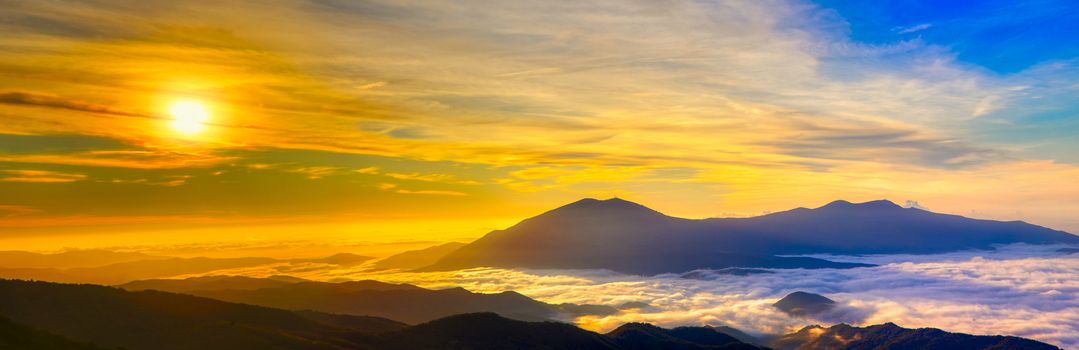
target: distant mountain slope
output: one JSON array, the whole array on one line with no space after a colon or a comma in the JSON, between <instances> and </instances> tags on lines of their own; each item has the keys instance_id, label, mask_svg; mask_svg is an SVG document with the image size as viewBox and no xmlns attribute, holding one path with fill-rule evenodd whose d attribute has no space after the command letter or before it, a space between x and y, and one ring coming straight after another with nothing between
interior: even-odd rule
<instances>
[{"instance_id":1,"label":"distant mountain slope","mask_svg":"<svg viewBox=\"0 0 1079 350\"><path fill-rule=\"evenodd\" d=\"M403 252L377 261L372 266L378 270L395 269L406 270L410 270L428 266L436 262L448 254L466 245L465 243L453 242L443 244L422 249Z\"/></svg>"},{"instance_id":2,"label":"distant mountain slope","mask_svg":"<svg viewBox=\"0 0 1079 350\"><path fill-rule=\"evenodd\" d=\"M1028 339L1008 336L978 336L959 333L951 333L932 328L912 329L903 328L891 323L860 328L842 324L826 328L815 326L806 327L799 331L782 337L772 342L770 346L780 350L952 350L956 349L973 350L1059 350L1058 347Z\"/></svg>"},{"instance_id":3,"label":"distant mountain slope","mask_svg":"<svg viewBox=\"0 0 1079 350\"><path fill-rule=\"evenodd\" d=\"M237 290L251 290L270 287L274 287L301 282L311 282L304 279L288 276L273 276L266 278L260 278L241 276L204 276L182 279L154 279L133 281L117 286L125 289L134 291L145 290L155 290L182 293L200 290L220 290L224 289Z\"/></svg>"},{"instance_id":4,"label":"distant mountain slope","mask_svg":"<svg viewBox=\"0 0 1079 350\"><path fill-rule=\"evenodd\" d=\"M289 311L226 302L191 296L154 291L130 292L110 287L10 280L0 280L0 314L16 322L72 339L110 347L132 349L178 350L199 349L213 350L272 349L368 349L365 345L350 340L350 335L362 333L363 329L345 328L343 324L359 324L353 321L331 324L314 320ZM378 322L380 328L369 331L383 331L387 321Z\"/></svg>"},{"instance_id":5,"label":"distant mountain slope","mask_svg":"<svg viewBox=\"0 0 1079 350\"><path fill-rule=\"evenodd\" d=\"M16 269L51 268L69 268L92 267L143 260L164 259L169 257L156 256L131 252L117 252L105 250L72 250L63 252L47 254L23 251L0 251L0 267Z\"/></svg>"},{"instance_id":6,"label":"distant mountain slope","mask_svg":"<svg viewBox=\"0 0 1079 350\"><path fill-rule=\"evenodd\" d=\"M725 334L745 343L753 344L757 345L766 343L758 338L754 336L748 334L738 329L732 327L726 326L708 326L717 332Z\"/></svg>"},{"instance_id":7,"label":"distant mountain slope","mask_svg":"<svg viewBox=\"0 0 1079 350\"><path fill-rule=\"evenodd\" d=\"M839 200L815 209L801 208L757 217L741 219L706 219L709 223L723 229L728 235L754 233L763 239L753 240L757 248L778 254L810 254L814 253L847 254L937 253L973 249L992 249L994 245L1019 243L1036 244L1079 244L1079 236L1019 221L1000 221L973 219L956 215L940 214L914 208L904 208L885 200L880 200L857 204Z\"/></svg>"},{"instance_id":8,"label":"distant mountain slope","mask_svg":"<svg viewBox=\"0 0 1079 350\"><path fill-rule=\"evenodd\" d=\"M271 258L254 257L238 258L176 258L145 260L126 262L94 267L86 267L62 269L52 268L6 268L0 267L0 278L31 279L46 280L60 282L83 283L116 284L135 280L201 273L222 269L256 266L268 264L279 261Z\"/></svg>"},{"instance_id":9,"label":"distant mountain slope","mask_svg":"<svg viewBox=\"0 0 1079 350\"><path fill-rule=\"evenodd\" d=\"M754 267L761 268L845 268L865 265L837 263L819 259L782 257L776 255L823 253L844 254L895 253L929 253L971 249L987 249L996 244L1019 243L1041 244L1058 243L1079 244L1079 236L1024 223L979 220L900 207L886 200L859 204L837 201L816 209L803 208L751 218L732 218L693 220L670 217L638 204L615 198L607 200L584 199L525 220L507 229L495 231L451 253L423 270L448 270L483 266L528 268L607 269L625 273L650 274L687 271L702 268Z\"/></svg>"},{"instance_id":10,"label":"distant mountain slope","mask_svg":"<svg viewBox=\"0 0 1079 350\"><path fill-rule=\"evenodd\" d=\"M227 301L294 310L311 310L344 314L378 316L414 324L462 313L492 312L514 319L536 321L556 319L563 313L574 314L582 312L579 305L553 305L544 303L514 292L505 292L493 294L474 293L461 288L430 290L407 284L392 284L369 280L334 283L307 281L296 283L240 277L202 277L182 280L137 281L120 286L130 290L153 289L178 292Z\"/></svg>"},{"instance_id":11,"label":"distant mountain slope","mask_svg":"<svg viewBox=\"0 0 1079 350\"><path fill-rule=\"evenodd\" d=\"M258 266L279 263L307 263L337 265L344 267L359 265L374 258L347 253L340 253L325 257L290 259L277 259L265 257L212 258L206 257L185 258L157 257L132 253L120 253L104 251L80 251L51 255L12 251L0 253L0 259L6 258L12 265L0 265L0 278L31 279L77 283L118 284L136 280L172 277L182 275L207 273L217 270ZM109 261L110 259L124 261L105 265L95 265L84 267L65 267L75 265L81 266L90 261ZM30 259L20 263L23 257ZM18 267L20 266L43 266L41 267Z\"/></svg>"},{"instance_id":12,"label":"distant mountain slope","mask_svg":"<svg viewBox=\"0 0 1079 350\"><path fill-rule=\"evenodd\" d=\"M3 317L0 317L0 349L21 350L106 350L106 349L95 345L73 341L63 337L16 323Z\"/></svg>"},{"instance_id":13,"label":"distant mountain slope","mask_svg":"<svg viewBox=\"0 0 1079 350\"><path fill-rule=\"evenodd\" d=\"M297 263L316 263L329 264L347 267L361 264L374 259L373 257L363 256L350 253L338 253L327 257L313 258L306 258L290 259L286 261Z\"/></svg>"}]
</instances>

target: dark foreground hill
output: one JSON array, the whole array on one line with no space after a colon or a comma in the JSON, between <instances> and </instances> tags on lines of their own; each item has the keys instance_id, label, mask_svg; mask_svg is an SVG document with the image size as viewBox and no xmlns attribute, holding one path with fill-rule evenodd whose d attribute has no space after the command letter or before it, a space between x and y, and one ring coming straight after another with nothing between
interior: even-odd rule
<instances>
[{"instance_id":1,"label":"dark foreground hill","mask_svg":"<svg viewBox=\"0 0 1079 350\"><path fill-rule=\"evenodd\" d=\"M3 317L0 317L0 349L23 350L106 350L106 349L95 345L73 341L63 337L13 322Z\"/></svg>"},{"instance_id":2,"label":"dark foreground hill","mask_svg":"<svg viewBox=\"0 0 1079 350\"><path fill-rule=\"evenodd\" d=\"M857 327L841 324L826 328L818 326L809 326L773 341L770 345L778 350L831 350L835 349L848 350L953 350L957 349L976 350L1059 350L1058 347L1028 339L1009 336L980 336L958 333L951 333L932 328L912 329L903 328L891 323L865 327Z\"/></svg>"},{"instance_id":3,"label":"dark foreground hill","mask_svg":"<svg viewBox=\"0 0 1079 350\"><path fill-rule=\"evenodd\" d=\"M403 327L400 323L380 318L348 316L338 324L331 323L332 318L317 320L290 311L232 303L186 295L154 291L130 292L111 287L11 280L0 280L0 315L18 323L75 340L112 348L176 350L199 349L213 350L276 349L367 349L366 345L349 340L350 335L365 332L382 332ZM356 324L366 324L368 329L358 328Z\"/></svg>"},{"instance_id":4,"label":"dark foreground hill","mask_svg":"<svg viewBox=\"0 0 1079 350\"><path fill-rule=\"evenodd\" d=\"M680 331L662 335L662 340L643 338L632 340L590 332L565 323L551 322L529 322L507 319L492 313L480 313L457 315L409 327L381 318L334 315L314 312L298 312L219 301L200 297L156 291L132 292L110 287L10 280L0 280L0 314L18 323L16 335L6 334L0 341L17 341L32 328L38 334L52 333L75 341L92 343L105 347L135 350L148 349L198 349L202 350L231 349L477 349L626 349L680 349L693 350L716 349L740 349L728 337L706 328L701 329L715 334L682 336ZM675 347L642 347L635 344L656 344L668 341L671 336L680 339ZM727 345L716 347L709 341L722 337ZM669 332L656 327L660 333Z\"/></svg>"},{"instance_id":5,"label":"dark foreground hill","mask_svg":"<svg viewBox=\"0 0 1079 350\"><path fill-rule=\"evenodd\" d=\"M816 209L801 208L752 218L729 218L694 220L671 217L638 204L615 198L607 200L584 199L525 220L507 229L495 231L449 254L425 270L448 270L486 266L519 268L604 269L636 274L651 274L687 271L704 268L716 269L734 267L783 268L845 268L863 266L808 258L784 257L779 255L816 254L855 254L934 253L973 249L992 249L995 245L1015 243L1042 244L1079 244L1079 236L1021 222L1001 222L934 213L919 209L903 208L885 200L858 204L837 201Z\"/></svg>"},{"instance_id":6,"label":"dark foreground hill","mask_svg":"<svg viewBox=\"0 0 1079 350\"><path fill-rule=\"evenodd\" d=\"M631 350L674 349L713 349L744 350L761 349L761 347L743 342L729 335L720 332L710 327L679 327L672 329L667 329L644 323L628 323L608 333L607 336L624 349Z\"/></svg>"},{"instance_id":7,"label":"dark foreground hill","mask_svg":"<svg viewBox=\"0 0 1079 350\"><path fill-rule=\"evenodd\" d=\"M605 314L618 313L616 308L594 305L554 305L541 302L512 291L490 294L471 292L461 288L434 290L407 284L392 284L369 280L332 283L311 281L281 276L262 279L236 276L211 276L176 280L165 279L159 280L133 281L119 287L130 290L157 290L189 294L226 301L293 310L311 310L345 314L378 316L414 324L463 313L492 312L509 318L530 321L538 321L564 318L571 316L601 312Z\"/></svg>"}]
</instances>

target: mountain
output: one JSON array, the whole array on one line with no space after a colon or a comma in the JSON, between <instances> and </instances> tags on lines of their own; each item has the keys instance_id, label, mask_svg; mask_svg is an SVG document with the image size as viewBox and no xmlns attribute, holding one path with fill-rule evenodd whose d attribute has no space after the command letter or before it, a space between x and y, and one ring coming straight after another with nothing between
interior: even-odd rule
<instances>
[{"instance_id":1,"label":"mountain","mask_svg":"<svg viewBox=\"0 0 1079 350\"><path fill-rule=\"evenodd\" d=\"M337 265L345 267L355 266L374 259L373 257L363 256L350 253L338 253L330 256L319 258L312 258L290 259L289 262L298 263L316 263Z\"/></svg>"},{"instance_id":2,"label":"mountain","mask_svg":"<svg viewBox=\"0 0 1079 350\"><path fill-rule=\"evenodd\" d=\"M406 270L411 270L421 268L433 264L448 254L464 246L465 243L453 242L443 244L418 250L413 250L404 252L376 261L373 265L374 269L379 270L395 269Z\"/></svg>"},{"instance_id":3,"label":"mountain","mask_svg":"<svg viewBox=\"0 0 1079 350\"><path fill-rule=\"evenodd\" d=\"M738 329L732 327L726 326L708 326L717 332L723 333L736 339L742 342L752 344L765 344L762 340L757 337L748 334Z\"/></svg>"},{"instance_id":4,"label":"mountain","mask_svg":"<svg viewBox=\"0 0 1079 350\"><path fill-rule=\"evenodd\" d=\"M478 313L457 315L410 327L399 331L381 335L379 338L381 349L393 350L432 349L456 349L497 350L541 349L622 350L612 340L600 334L581 329L569 324L554 322L529 322L507 319L492 313Z\"/></svg>"},{"instance_id":5,"label":"mountain","mask_svg":"<svg viewBox=\"0 0 1079 350\"><path fill-rule=\"evenodd\" d=\"M155 290L189 294L193 291L208 290L251 290L303 282L311 282L304 279L288 276L272 276L265 278L258 278L242 276L203 276L183 279L154 279L133 281L117 286L124 289L136 291L143 290Z\"/></svg>"},{"instance_id":6,"label":"mountain","mask_svg":"<svg viewBox=\"0 0 1079 350\"><path fill-rule=\"evenodd\" d=\"M793 316L806 316L816 314L830 310L835 307L836 302L828 298L818 294L797 291L789 294L780 300L773 304L773 306L787 314Z\"/></svg>"},{"instance_id":7,"label":"mountain","mask_svg":"<svg viewBox=\"0 0 1079 350\"><path fill-rule=\"evenodd\" d=\"M189 274L203 273L223 269L247 267L269 264L280 261L275 259L258 257L232 258L174 258L133 261L94 267L66 268L0 268L0 277L20 279L36 279L60 282L114 284L123 283L134 280L167 277Z\"/></svg>"},{"instance_id":8,"label":"mountain","mask_svg":"<svg viewBox=\"0 0 1079 350\"><path fill-rule=\"evenodd\" d=\"M0 315L22 324L75 340L113 348L174 350L203 349L209 350L242 349L370 349L366 344L353 339L365 333L386 331L388 324L400 328L405 326L385 319L365 318L377 327L371 329L345 328L350 324L361 324L356 316L341 316L351 320L338 320L335 324L317 320L289 311L220 301L192 296L155 291L130 292L111 287L11 280L0 280Z\"/></svg>"},{"instance_id":9,"label":"mountain","mask_svg":"<svg viewBox=\"0 0 1079 350\"><path fill-rule=\"evenodd\" d=\"M860 328L842 324L826 328L818 326L806 327L797 332L786 335L772 342L770 346L782 350L950 350L954 349L977 350L1059 350L1058 347L1028 339L1009 336L980 336L958 333L952 333L933 328L911 329L903 328L891 323Z\"/></svg>"},{"instance_id":10,"label":"mountain","mask_svg":"<svg viewBox=\"0 0 1079 350\"><path fill-rule=\"evenodd\" d=\"M164 291L178 292L227 301L294 310L311 310L343 314L376 316L412 323L420 323L461 313L493 312L513 319L538 321L590 314L614 314L620 311L608 306L567 304L557 305L547 304L510 291L492 294L476 293L460 288L433 290L406 284L392 284L369 280L332 283L301 280L297 282L292 277L281 277L266 279L232 276L215 276L173 280L136 281L119 286L129 290L154 289Z\"/></svg>"},{"instance_id":11,"label":"mountain","mask_svg":"<svg viewBox=\"0 0 1079 350\"><path fill-rule=\"evenodd\" d=\"M0 267L15 269L57 268L64 269L69 268L92 267L145 260L165 259L169 257L156 256L131 252L117 252L106 250L88 249L86 250L72 250L56 253L47 254L23 251L0 251Z\"/></svg>"},{"instance_id":12,"label":"mountain","mask_svg":"<svg viewBox=\"0 0 1079 350\"><path fill-rule=\"evenodd\" d=\"M680 327L672 329L666 329L643 323L628 323L608 333L607 336L613 339L615 343L624 349L631 350L642 350L663 349L668 350L683 349L687 350L696 349L727 349L731 350L750 349L761 349L760 347L742 342L733 337L717 331L709 327Z\"/></svg>"},{"instance_id":13,"label":"mountain","mask_svg":"<svg viewBox=\"0 0 1079 350\"><path fill-rule=\"evenodd\" d=\"M3 317L0 317L0 349L25 350L105 350L105 348L90 344L76 342L63 337L13 322Z\"/></svg>"},{"instance_id":14,"label":"mountain","mask_svg":"<svg viewBox=\"0 0 1079 350\"><path fill-rule=\"evenodd\" d=\"M553 322L529 322L507 319L491 313L478 313L453 316L378 336L382 349L465 349L488 350L544 349L557 350L722 350L755 350L763 348L744 343L705 327L683 327L667 329L645 324L627 324L605 335L583 330L568 324Z\"/></svg>"},{"instance_id":15,"label":"mountain","mask_svg":"<svg viewBox=\"0 0 1079 350\"><path fill-rule=\"evenodd\" d=\"M739 219L707 219L716 225L735 233L754 232L764 239L755 241L753 245L777 254L893 254L897 253L918 254L939 253L973 249L988 250L997 245L1018 243L1035 244L1079 244L1079 236L1019 221L1000 221L973 219L955 215L935 213L915 208L904 208L885 200L874 201L857 204L839 200L815 209L800 208L758 217Z\"/></svg>"},{"instance_id":16,"label":"mountain","mask_svg":"<svg viewBox=\"0 0 1079 350\"><path fill-rule=\"evenodd\" d=\"M347 253L340 253L325 257L294 259L278 259L262 257L212 258L205 257L183 258L150 256L136 253L122 253L96 250L94 251L76 251L46 255L23 252L0 252L0 260L11 264L9 265L0 264L0 278L36 279L60 282L108 284L118 284L136 280L173 277L183 275L208 273L218 270L249 267L280 263L303 264L307 263L336 265L346 267L362 264L374 258ZM104 265L88 264L92 261L104 262L109 260L122 261Z\"/></svg>"},{"instance_id":17,"label":"mountain","mask_svg":"<svg viewBox=\"0 0 1079 350\"><path fill-rule=\"evenodd\" d=\"M998 244L1018 243L1041 244L1060 243L1079 244L1079 236L1021 222L1004 222L972 219L899 206L887 201L876 201L857 204L844 201L836 201L816 209L801 208L752 218L719 218L695 220L671 217L635 203L615 198L606 200L584 199L525 220L507 229L494 231L446 256L424 270L450 270L483 266L517 268L582 269L605 269L634 274L678 273L697 269L750 268L847 268L867 265L834 262L804 257L782 257L778 255L823 254L933 253L972 249L989 249Z\"/></svg>"}]
</instances>

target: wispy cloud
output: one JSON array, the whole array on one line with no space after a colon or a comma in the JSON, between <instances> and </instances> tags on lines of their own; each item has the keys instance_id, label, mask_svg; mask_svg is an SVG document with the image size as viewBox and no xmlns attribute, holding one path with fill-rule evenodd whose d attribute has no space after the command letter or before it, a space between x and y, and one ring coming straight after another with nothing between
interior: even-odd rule
<instances>
[{"instance_id":1,"label":"wispy cloud","mask_svg":"<svg viewBox=\"0 0 1079 350\"><path fill-rule=\"evenodd\" d=\"M40 170L0 170L0 181L15 182L59 183L79 181L87 177L83 174L65 173L61 172Z\"/></svg>"},{"instance_id":2,"label":"wispy cloud","mask_svg":"<svg viewBox=\"0 0 1079 350\"><path fill-rule=\"evenodd\" d=\"M933 26L931 23L923 23L905 27L898 27L893 29L896 33L901 34L905 34L917 32L929 29Z\"/></svg>"},{"instance_id":3,"label":"wispy cloud","mask_svg":"<svg viewBox=\"0 0 1079 350\"><path fill-rule=\"evenodd\" d=\"M39 107L64 109L75 111L97 113L122 116L159 119L161 118L146 114L121 110L110 106L63 98L56 96L27 92L10 91L6 92L0 92L0 103L12 105L34 106Z\"/></svg>"}]
</instances>

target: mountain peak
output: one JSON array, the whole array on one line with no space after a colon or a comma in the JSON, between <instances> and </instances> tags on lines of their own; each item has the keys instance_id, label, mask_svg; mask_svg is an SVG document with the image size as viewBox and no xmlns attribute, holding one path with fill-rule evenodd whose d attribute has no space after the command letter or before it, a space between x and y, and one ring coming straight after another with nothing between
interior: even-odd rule
<instances>
[{"instance_id":1,"label":"mountain peak","mask_svg":"<svg viewBox=\"0 0 1079 350\"><path fill-rule=\"evenodd\" d=\"M657 211L637 203L625 200L617 197L603 200L592 198L585 198L563 206L553 210L549 213L581 213L591 215L602 214L639 215L643 214L648 215L657 215L666 216Z\"/></svg>"},{"instance_id":2,"label":"mountain peak","mask_svg":"<svg viewBox=\"0 0 1079 350\"><path fill-rule=\"evenodd\" d=\"M860 203L854 203L844 200L836 200L816 209L892 209L902 209L902 207L890 201L883 199L877 200Z\"/></svg>"}]
</instances>

